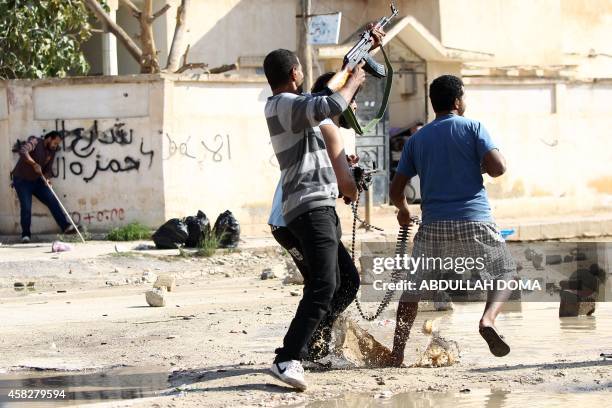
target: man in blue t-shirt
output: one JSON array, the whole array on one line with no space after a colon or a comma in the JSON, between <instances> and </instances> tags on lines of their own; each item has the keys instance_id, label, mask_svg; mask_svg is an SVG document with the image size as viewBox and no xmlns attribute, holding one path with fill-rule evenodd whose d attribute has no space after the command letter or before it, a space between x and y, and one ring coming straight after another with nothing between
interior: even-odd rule
<instances>
[{"instance_id":1,"label":"man in blue t-shirt","mask_svg":"<svg viewBox=\"0 0 612 408\"><path fill-rule=\"evenodd\" d=\"M444 75L435 79L430 86L430 97L436 118L409 138L404 146L398 167L390 188L390 198L399 211L397 218L400 225L410 225L410 214L403 190L411 178L418 175L420 179L422 222L414 241L413 257L465 259L469 257L484 259L484 267L477 271L481 279L487 281L514 279L516 275L516 266L492 217L491 210L483 183L482 172L494 177L502 176L506 169L505 160L485 128L480 122L463 117L465 108L463 83L460 78L450 75ZM510 348L495 328L495 320L504 302L508 299L510 291L488 291L488 298L479 326L479 331L494 355L500 357L509 353ZM398 306L392 365L402 364L405 345L417 310L418 298L421 294L418 288L412 293L404 292ZM419 284L426 278L431 278L441 271L429 266L412 271Z\"/></svg>"}]
</instances>

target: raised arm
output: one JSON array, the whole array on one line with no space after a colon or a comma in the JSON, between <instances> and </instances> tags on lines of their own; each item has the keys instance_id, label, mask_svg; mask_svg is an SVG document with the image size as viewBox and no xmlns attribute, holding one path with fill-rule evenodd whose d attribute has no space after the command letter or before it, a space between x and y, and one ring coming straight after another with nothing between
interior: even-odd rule
<instances>
[{"instance_id":1,"label":"raised arm","mask_svg":"<svg viewBox=\"0 0 612 408\"><path fill-rule=\"evenodd\" d=\"M343 141L338 128L333 124L319 125L325 142L327 152L330 158L338 183L339 189L343 196L348 198L352 201L355 201L357 197L357 187L350 172L343 144Z\"/></svg>"},{"instance_id":2,"label":"raised arm","mask_svg":"<svg viewBox=\"0 0 612 408\"><path fill-rule=\"evenodd\" d=\"M315 127L324 119L339 115L348 107L348 103L365 80L365 72L359 67L354 70L345 84L336 90L335 79L342 71L331 79L328 86L334 93L330 96L321 96L303 95L296 98L292 104L292 109L291 126L294 133L298 132L309 127Z\"/></svg>"}]
</instances>

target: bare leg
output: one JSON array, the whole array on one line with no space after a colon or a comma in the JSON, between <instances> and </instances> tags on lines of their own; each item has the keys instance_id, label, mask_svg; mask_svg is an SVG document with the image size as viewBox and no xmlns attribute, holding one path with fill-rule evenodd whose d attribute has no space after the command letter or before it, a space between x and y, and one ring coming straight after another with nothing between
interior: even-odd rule
<instances>
[{"instance_id":1,"label":"bare leg","mask_svg":"<svg viewBox=\"0 0 612 408\"><path fill-rule=\"evenodd\" d=\"M507 290L499 291L492 290L488 292L488 296L484 311L481 319L479 325L480 328L487 327L495 327L495 320L500 312L503 305L509 298L512 292L511 290Z\"/></svg>"},{"instance_id":2,"label":"bare leg","mask_svg":"<svg viewBox=\"0 0 612 408\"><path fill-rule=\"evenodd\" d=\"M417 314L418 306L418 302L413 299L407 300L403 294L399 302L396 317L396 325L391 359L388 363L389 366L394 366L398 367L403 364L405 347L412 327Z\"/></svg>"}]
</instances>

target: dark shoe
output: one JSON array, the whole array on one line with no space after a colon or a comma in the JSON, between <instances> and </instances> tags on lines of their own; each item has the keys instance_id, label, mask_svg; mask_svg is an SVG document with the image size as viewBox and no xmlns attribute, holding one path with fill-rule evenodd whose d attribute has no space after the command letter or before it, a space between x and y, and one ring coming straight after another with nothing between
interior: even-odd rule
<instances>
[{"instance_id":1,"label":"dark shoe","mask_svg":"<svg viewBox=\"0 0 612 408\"><path fill-rule=\"evenodd\" d=\"M479 333L487 343L492 354L498 357L502 357L506 355L510 352L510 347L505 341L503 336L498 333L495 327L489 326L479 328Z\"/></svg>"}]
</instances>

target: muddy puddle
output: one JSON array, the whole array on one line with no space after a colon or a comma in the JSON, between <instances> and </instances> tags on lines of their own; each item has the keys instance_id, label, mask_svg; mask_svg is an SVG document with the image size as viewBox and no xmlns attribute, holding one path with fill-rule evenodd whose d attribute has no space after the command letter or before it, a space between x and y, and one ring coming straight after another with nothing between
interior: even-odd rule
<instances>
[{"instance_id":1,"label":"muddy puddle","mask_svg":"<svg viewBox=\"0 0 612 408\"><path fill-rule=\"evenodd\" d=\"M76 406L94 403L154 397L169 390L168 372L160 368L132 368L110 369L102 372L89 372L83 373L59 371L28 371L0 374L0 407L47 407Z\"/></svg>"},{"instance_id":2,"label":"muddy puddle","mask_svg":"<svg viewBox=\"0 0 612 408\"><path fill-rule=\"evenodd\" d=\"M458 343L462 364L475 367L504 365L518 367L528 364L536 364L543 367L561 362L565 358L579 356L585 361L598 360L601 353L612 352L612 303L598 303L593 316L566 317L558 318L559 302L544 303L518 303L508 304L505 311L498 317L497 326L509 342L512 352L501 360L492 359L484 341L478 333L478 323L484 307L483 303L454 304L454 311L444 312L420 312L417 316L406 350L405 364L411 365L417 360L427 344L428 337L423 335L420 330L425 320L433 320L441 335ZM385 345L391 345L395 323L394 308L390 308L380 320L370 323L358 319L360 325Z\"/></svg>"},{"instance_id":3,"label":"muddy puddle","mask_svg":"<svg viewBox=\"0 0 612 408\"><path fill-rule=\"evenodd\" d=\"M475 407L496 408L524 407L537 408L585 407L589 406L596 407L605 407L609 405L612 394L608 393L570 393L512 392L497 390L481 389L467 392L445 393L418 392L402 393L387 397L383 394L351 394L338 398L330 400L313 402L294 406L302 408L425 408L442 408L446 407L459 408L471 408Z\"/></svg>"}]
</instances>

